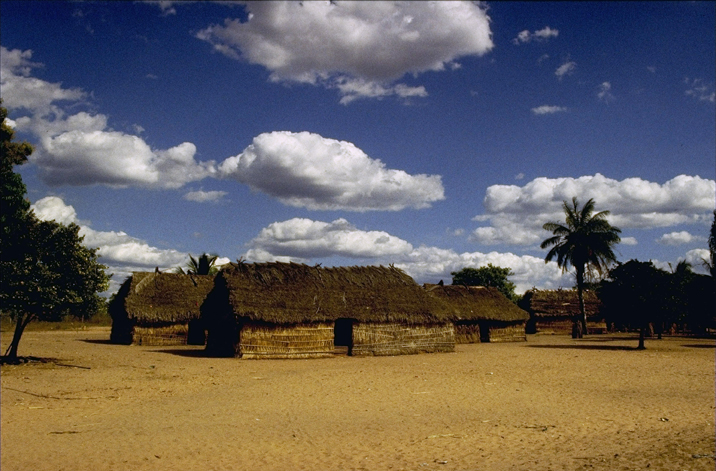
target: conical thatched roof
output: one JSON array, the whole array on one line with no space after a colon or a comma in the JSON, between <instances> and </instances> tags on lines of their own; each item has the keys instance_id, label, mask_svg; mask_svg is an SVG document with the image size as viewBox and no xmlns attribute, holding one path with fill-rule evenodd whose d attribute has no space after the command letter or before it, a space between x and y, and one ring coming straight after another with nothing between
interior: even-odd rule
<instances>
[{"instance_id":1,"label":"conical thatched roof","mask_svg":"<svg viewBox=\"0 0 716 471\"><path fill-rule=\"evenodd\" d=\"M448 303L451 310L451 321L487 320L509 322L526 321L530 315L513 303L496 288L492 287L453 285L424 284L424 288L431 295Z\"/></svg>"},{"instance_id":2,"label":"conical thatched roof","mask_svg":"<svg viewBox=\"0 0 716 471\"><path fill-rule=\"evenodd\" d=\"M534 289L526 292L520 304L521 307L537 317L570 317L580 313L578 294L576 290L540 290ZM598 314L601 302L594 291L589 290L585 290L583 294L585 305L585 309L587 316L593 316Z\"/></svg>"},{"instance_id":3,"label":"conical thatched roof","mask_svg":"<svg viewBox=\"0 0 716 471\"><path fill-rule=\"evenodd\" d=\"M125 283L120 290L114 302L122 304L129 318L136 320L137 325L165 323L180 323L199 318L201 305L213 286L214 276L210 276L147 272L135 272Z\"/></svg>"},{"instance_id":4,"label":"conical thatched roof","mask_svg":"<svg viewBox=\"0 0 716 471\"><path fill-rule=\"evenodd\" d=\"M294 324L314 322L330 322L340 318L351 318L361 322L373 322L419 324L447 322L447 310L444 304L429 295L409 276L397 268L380 266L323 268L301 264L273 262L252 264L240 263L225 267L217 277L217 289L224 285L228 295L230 308L237 317L246 317L252 320L277 324Z\"/></svg>"}]
</instances>

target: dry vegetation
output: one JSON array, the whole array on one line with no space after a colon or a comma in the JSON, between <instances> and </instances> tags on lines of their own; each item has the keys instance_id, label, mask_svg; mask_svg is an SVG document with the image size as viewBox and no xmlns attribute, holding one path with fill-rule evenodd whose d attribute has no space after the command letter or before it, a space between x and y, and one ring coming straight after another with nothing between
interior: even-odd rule
<instances>
[{"instance_id":1,"label":"dry vegetation","mask_svg":"<svg viewBox=\"0 0 716 471\"><path fill-rule=\"evenodd\" d=\"M21 345L21 353L56 359L48 363L2 367L2 470L178 470L306 470L329 469L552 470L714 469L714 341L679 338L647 341L647 351L633 351L636 339L610 336L573 340L565 336L530 336L527 343L457 345L455 353L410 355L391 357L346 357L306 360L245 360L233 358L205 358L200 346L129 346L108 344L108 328L80 331L28 332ZM2 333L2 345L7 345L10 333Z\"/></svg>"}]
</instances>

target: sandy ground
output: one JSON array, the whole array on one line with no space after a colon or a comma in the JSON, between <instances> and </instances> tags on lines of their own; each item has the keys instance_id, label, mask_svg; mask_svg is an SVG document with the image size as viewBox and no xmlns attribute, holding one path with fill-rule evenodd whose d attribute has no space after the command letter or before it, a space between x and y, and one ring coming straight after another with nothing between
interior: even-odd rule
<instances>
[{"instance_id":1,"label":"sandy ground","mask_svg":"<svg viewBox=\"0 0 716 471\"><path fill-rule=\"evenodd\" d=\"M607 336L575 340L562 336L529 336L528 343L459 345L455 353L366 358L340 357L316 360L251 360L204 358L200 347L143 347L110 345L107 328L76 332L26 332L20 346L21 354L56 358L53 363L1 367L1 470L584 470L714 470L714 341L679 338L647 341L647 351L635 351L636 340ZM9 342L10 334L2 333L2 346Z\"/></svg>"}]
</instances>

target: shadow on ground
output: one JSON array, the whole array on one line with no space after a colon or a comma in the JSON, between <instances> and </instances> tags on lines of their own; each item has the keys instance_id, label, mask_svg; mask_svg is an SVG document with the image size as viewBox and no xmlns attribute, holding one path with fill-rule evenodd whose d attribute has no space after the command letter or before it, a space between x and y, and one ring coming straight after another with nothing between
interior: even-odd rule
<instances>
[{"instance_id":1,"label":"shadow on ground","mask_svg":"<svg viewBox=\"0 0 716 471\"><path fill-rule=\"evenodd\" d=\"M567 345L530 345L528 344L524 347L534 348L557 349L573 349L596 350L626 351L637 350L637 345L633 346L601 345L587 345L583 344Z\"/></svg>"},{"instance_id":2,"label":"shadow on ground","mask_svg":"<svg viewBox=\"0 0 716 471\"><path fill-rule=\"evenodd\" d=\"M78 341L94 344L111 345L116 345L108 339L78 339ZM115 344L118 345L120 344Z\"/></svg>"},{"instance_id":3,"label":"shadow on ground","mask_svg":"<svg viewBox=\"0 0 716 471\"><path fill-rule=\"evenodd\" d=\"M150 350L153 352L161 353L165 353L179 356L197 358L216 358L207 354L205 350L201 349L161 349L159 350Z\"/></svg>"}]
</instances>

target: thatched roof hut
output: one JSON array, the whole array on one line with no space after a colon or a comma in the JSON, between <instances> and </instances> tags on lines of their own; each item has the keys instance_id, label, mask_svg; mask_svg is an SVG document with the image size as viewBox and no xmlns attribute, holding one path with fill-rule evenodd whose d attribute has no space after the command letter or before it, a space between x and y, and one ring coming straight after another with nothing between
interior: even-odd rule
<instances>
[{"instance_id":1,"label":"thatched roof hut","mask_svg":"<svg viewBox=\"0 0 716 471\"><path fill-rule=\"evenodd\" d=\"M526 341L525 324L529 317L528 313L516 305L501 293L497 288L476 286L424 284L424 288L429 294L446 302L450 308L449 318L455 325L457 343L495 342L514 341Z\"/></svg>"},{"instance_id":2,"label":"thatched roof hut","mask_svg":"<svg viewBox=\"0 0 716 471\"><path fill-rule=\"evenodd\" d=\"M246 358L301 358L333 355L335 344L347 344L350 353L356 355L413 353L421 351L452 351L454 347L453 331L446 318L447 312L444 305L431 297L404 272L391 266L349 267L326 268L293 263L272 262L252 264L240 263L225 267L217 277L214 289L202 307L202 317L206 320L209 331L207 350L216 355L236 355Z\"/></svg>"},{"instance_id":3,"label":"thatched roof hut","mask_svg":"<svg viewBox=\"0 0 716 471\"><path fill-rule=\"evenodd\" d=\"M577 291L572 289L546 290L534 289L527 291L520 302L520 306L530 314L530 319L528 323L528 333L538 332L571 333L573 318L580 313L578 295ZM606 327L599 313L601 303L595 292L591 290L584 290L583 294L588 324L588 331L593 332L602 332Z\"/></svg>"},{"instance_id":4,"label":"thatched roof hut","mask_svg":"<svg viewBox=\"0 0 716 471\"><path fill-rule=\"evenodd\" d=\"M153 272L135 272L123 284L110 304L110 314L113 320L111 339L114 343L128 344L159 345L182 344L204 344L204 328L200 321L200 307L207 295L213 287L214 276L191 275Z\"/></svg>"}]
</instances>

